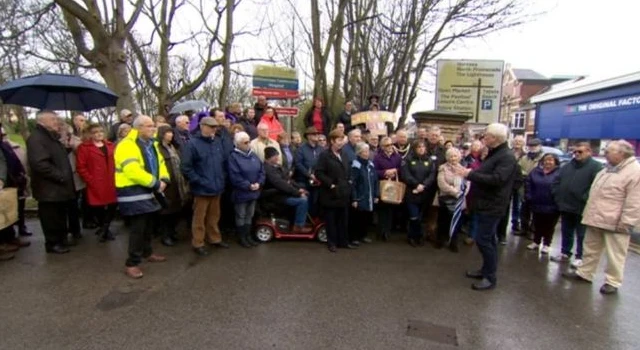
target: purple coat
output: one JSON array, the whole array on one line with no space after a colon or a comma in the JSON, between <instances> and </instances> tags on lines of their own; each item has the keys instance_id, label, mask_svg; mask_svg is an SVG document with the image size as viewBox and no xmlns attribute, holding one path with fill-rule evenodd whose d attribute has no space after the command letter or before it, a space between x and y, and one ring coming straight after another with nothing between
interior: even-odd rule
<instances>
[{"instance_id":1,"label":"purple coat","mask_svg":"<svg viewBox=\"0 0 640 350\"><path fill-rule=\"evenodd\" d=\"M553 171L547 174L544 173L541 167L537 167L530 173L525 182L526 188L525 192L531 207L531 211L535 213L544 213L548 214L557 213L559 210L552 194L552 185L558 176L559 174L559 168L554 169Z\"/></svg>"},{"instance_id":2,"label":"purple coat","mask_svg":"<svg viewBox=\"0 0 640 350\"><path fill-rule=\"evenodd\" d=\"M395 168L399 172L401 166L402 160L401 155L397 152L392 153L390 157L386 155L383 150L379 150L374 158L374 163L375 169L379 179L385 179L384 174L386 170Z\"/></svg>"},{"instance_id":3,"label":"purple coat","mask_svg":"<svg viewBox=\"0 0 640 350\"><path fill-rule=\"evenodd\" d=\"M189 131L193 133L199 130L199 123L201 119L207 116L209 116L209 113L205 111L196 114L191 117L189 125Z\"/></svg>"},{"instance_id":4,"label":"purple coat","mask_svg":"<svg viewBox=\"0 0 640 350\"><path fill-rule=\"evenodd\" d=\"M234 114L229 112L225 112L225 118L231 121L231 124L234 124L238 122L238 117Z\"/></svg>"}]
</instances>

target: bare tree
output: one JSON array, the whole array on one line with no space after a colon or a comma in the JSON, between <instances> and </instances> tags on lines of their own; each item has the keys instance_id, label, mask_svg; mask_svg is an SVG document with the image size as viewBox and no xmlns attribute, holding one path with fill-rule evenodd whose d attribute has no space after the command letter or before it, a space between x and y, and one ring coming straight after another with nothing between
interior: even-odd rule
<instances>
[{"instance_id":1,"label":"bare tree","mask_svg":"<svg viewBox=\"0 0 640 350\"><path fill-rule=\"evenodd\" d=\"M107 86L116 92L120 97L117 104L117 109L128 108L133 108L134 104L127 66L127 57L125 48L127 37L132 30L142 10L145 0L137 0L132 4L130 14L126 17L124 0L105 0L100 4L95 0L84 0L83 5L73 0L53 0L62 10L62 14L77 50L100 74L105 81Z\"/></svg>"},{"instance_id":2,"label":"bare tree","mask_svg":"<svg viewBox=\"0 0 640 350\"><path fill-rule=\"evenodd\" d=\"M215 57L217 45L224 46L226 42L232 40L232 31L224 34L220 30L225 18L224 13L231 13L226 18L232 17L234 6L233 1L217 0L211 4L202 0L197 1L177 0L154 0L146 2L142 9L142 14L153 26L153 30L146 41L140 40L141 35L136 36L129 32L128 40L137 61L137 65L149 89L155 94L159 113L165 113L165 107L195 90L202 84L213 68L223 64L223 59ZM175 49L183 45L189 45L198 47L197 53L203 63L192 80L188 74L180 78L180 88L171 90L171 74L176 60L184 59L183 55L174 53ZM203 27L199 31L180 36L174 33L174 26L181 10L192 10L190 14L199 16Z\"/></svg>"},{"instance_id":3,"label":"bare tree","mask_svg":"<svg viewBox=\"0 0 640 350\"><path fill-rule=\"evenodd\" d=\"M45 6L26 0L0 1L0 84L32 74L39 73L41 69L36 63L27 61L30 42L29 35L41 22L47 22L47 17L52 11L54 7L50 4ZM3 118L13 114L18 118L18 128L23 139L28 139L29 131L27 120L27 113L22 106L2 105L1 112Z\"/></svg>"},{"instance_id":4,"label":"bare tree","mask_svg":"<svg viewBox=\"0 0 640 350\"><path fill-rule=\"evenodd\" d=\"M321 15L318 0L311 0L311 15L312 31L309 39L312 47L314 72L314 94L321 94L325 101L329 101L333 105L337 96L337 89L333 89L332 97L329 93L328 81L326 71L330 56L331 50L338 50L335 56L334 65L334 79L333 84L340 87L341 55L341 47L343 35L344 15L348 0L338 0L337 7L332 0L326 0L325 5L328 19L328 34L323 38L321 27Z\"/></svg>"},{"instance_id":5,"label":"bare tree","mask_svg":"<svg viewBox=\"0 0 640 350\"><path fill-rule=\"evenodd\" d=\"M370 6L380 6L372 11L377 15L365 31L356 26L349 31L349 53L358 51L362 56L348 61L344 72L349 75L349 94L357 89L362 100L372 92L382 93L382 101L392 111L400 110L401 116L398 127L402 126L421 86L424 74L428 72L441 54L457 43L466 40L484 37L491 33L523 24L530 17L526 13L526 2L522 0L462 0L454 2L443 0L424 1L418 0L395 0L384 3L371 4L374 0L356 1L353 10L349 12L352 21L357 23L371 11Z\"/></svg>"}]
</instances>

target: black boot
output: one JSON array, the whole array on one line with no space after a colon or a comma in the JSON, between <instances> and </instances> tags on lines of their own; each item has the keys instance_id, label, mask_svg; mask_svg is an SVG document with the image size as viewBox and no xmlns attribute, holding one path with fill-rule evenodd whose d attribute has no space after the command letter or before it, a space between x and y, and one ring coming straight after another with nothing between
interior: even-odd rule
<instances>
[{"instance_id":1,"label":"black boot","mask_svg":"<svg viewBox=\"0 0 640 350\"><path fill-rule=\"evenodd\" d=\"M409 244L413 247L417 247L421 236L420 228L420 224L418 220L410 220L409 223L408 228Z\"/></svg>"},{"instance_id":2,"label":"black boot","mask_svg":"<svg viewBox=\"0 0 640 350\"><path fill-rule=\"evenodd\" d=\"M248 243L253 246L258 246L259 244L259 242L254 239L252 234L251 231L251 225L245 225L243 228L246 233L246 238Z\"/></svg>"},{"instance_id":3,"label":"black boot","mask_svg":"<svg viewBox=\"0 0 640 350\"><path fill-rule=\"evenodd\" d=\"M239 244L243 247L247 248L251 248L252 246L247 240L247 232L248 232L246 228L248 226L240 226L242 227L238 227L236 231L238 236Z\"/></svg>"},{"instance_id":4,"label":"black boot","mask_svg":"<svg viewBox=\"0 0 640 350\"><path fill-rule=\"evenodd\" d=\"M109 224L105 224L98 230L101 230L100 239L98 240L102 243L103 242L116 240L113 234L110 230Z\"/></svg>"}]
</instances>

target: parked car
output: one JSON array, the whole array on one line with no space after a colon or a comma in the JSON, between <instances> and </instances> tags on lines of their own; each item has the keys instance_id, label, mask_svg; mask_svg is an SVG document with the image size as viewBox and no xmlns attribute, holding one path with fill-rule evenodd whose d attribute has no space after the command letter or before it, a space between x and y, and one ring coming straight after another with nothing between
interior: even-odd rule
<instances>
[{"instance_id":1,"label":"parked car","mask_svg":"<svg viewBox=\"0 0 640 350\"><path fill-rule=\"evenodd\" d=\"M571 161L572 157L572 155L568 153L566 153L561 150L557 148L546 146L542 146L542 151L544 154L548 154L548 153L556 155L560 160L560 164L561 166L565 164L570 161Z\"/></svg>"}]
</instances>

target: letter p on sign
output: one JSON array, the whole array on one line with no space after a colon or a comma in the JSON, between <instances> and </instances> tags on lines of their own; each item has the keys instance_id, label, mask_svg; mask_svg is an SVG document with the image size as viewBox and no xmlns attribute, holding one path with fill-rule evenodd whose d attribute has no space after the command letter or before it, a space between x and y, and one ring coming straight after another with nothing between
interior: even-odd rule
<instances>
[{"instance_id":1,"label":"letter p on sign","mask_svg":"<svg viewBox=\"0 0 640 350\"><path fill-rule=\"evenodd\" d=\"M481 109L484 110L491 110L492 108L492 100L490 99L483 99L481 105Z\"/></svg>"}]
</instances>

